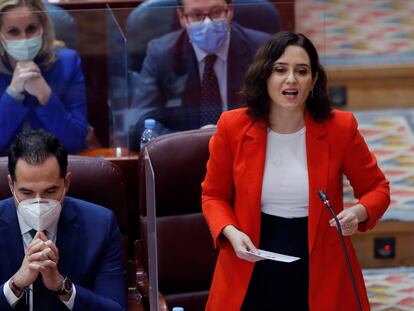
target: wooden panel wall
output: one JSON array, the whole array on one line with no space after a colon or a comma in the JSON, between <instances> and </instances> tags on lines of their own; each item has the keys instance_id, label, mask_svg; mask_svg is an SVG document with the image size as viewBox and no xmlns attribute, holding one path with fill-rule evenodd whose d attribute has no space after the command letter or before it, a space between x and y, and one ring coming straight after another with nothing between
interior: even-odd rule
<instances>
[{"instance_id":1,"label":"wooden panel wall","mask_svg":"<svg viewBox=\"0 0 414 311\"><path fill-rule=\"evenodd\" d=\"M353 236L352 237L353 244L357 253L362 268L378 268L404 266L414 266L414 222L383 221L378 223L376 227L371 231L363 233L358 233ZM374 258L374 238L394 237L396 240L396 256L392 259L378 259Z\"/></svg>"},{"instance_id":2,"label":"wooden panel wall","mask_svg":"<svg viewBox=\"0 0 414 311\"><path fill-rule=\"evenodd\" d=\"M410 108L414 107L414 64L408 65L386 65L370 66L348 67L331 67L327 68L329 86L345 86L347 90L347 103L346 109L375 109L398 108Z\"/></svg>"}]
</instances>

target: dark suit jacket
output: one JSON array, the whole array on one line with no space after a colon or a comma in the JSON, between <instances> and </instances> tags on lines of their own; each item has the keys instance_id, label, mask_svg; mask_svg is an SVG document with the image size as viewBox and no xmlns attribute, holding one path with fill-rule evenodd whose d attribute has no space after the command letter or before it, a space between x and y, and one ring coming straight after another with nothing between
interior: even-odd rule
<instances>
[{"instance_id":1,"label":"dark suit jacket","mask_svg":"<svg viewBox=\"0 0 414 311\"><path fill-rule=\"evenodd\" d=\"M58 269L62 275L66 275L72 280L76 287L76 296L73 310L95 310L99 311L110 310L126 310L126 292L124 271L122 261L123 255L120 232L114 215L111 210L77 199L66 197L59 220L56 245L59 251L59 258ZM9 305L4 295L3 290L4 283L17 272L24 258L24 248L17 217L16 208L12 198L0 201L0 248L1 252L0 261L0 310L12 310ZM54 310L67 310L66 306L54 295Z\"/></svg>"},{"instance_id":2,"label":"dark suit jacket","mask_svg":"<svg viewBox=\"0 0 414 311\"><path fill-rule=\"evenodd\" d=\"M200 127L199 109L200 91L200 81L197 61L194 50L188 38L187 32L182 29L149 42L147 54L141 72L136 77L135 82L131 82L131 87L134 88L131 118L131 148L136 147L146 118L154 118L159 124L157 131L162 134L174 131L194 129ZM270 34L244 28L233 21L231 29L230 45L228 54L227 83L228 108L233 109L241 106L242 100L237 95L243 83L246 70L252 61L257 48Z\"/></svg>"}]
</instances>

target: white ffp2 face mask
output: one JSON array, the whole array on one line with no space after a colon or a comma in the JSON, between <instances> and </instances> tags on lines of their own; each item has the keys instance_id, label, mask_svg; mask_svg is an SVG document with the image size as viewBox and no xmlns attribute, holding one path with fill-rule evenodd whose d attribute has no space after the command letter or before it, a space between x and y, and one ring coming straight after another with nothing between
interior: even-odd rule
<instances>
[{"instance_id":1,"label":"white ffp2 face mask","mask_svg":"<svg viewBox=\"0 0 414 311\"><path fill-rule=\"evenodd\" d=\"M8 40L2 39L3 46L6 51L14 60L19 61L27 61L32 60L36 57L40 50L42 46L42 33L41 35L28 39L12 40Z\"/></svg>"},{"instance_id":2,"label":"white ffp2 face mask","mask_svg":"<svg viewBox=\"0 0 414 311\"><path fill-rule=\"evenodd\" d=\"M20 201L18 205L17 211L19 214L29 226L37 231L42 231L50 227L58 222L62 207L60 202L56 200L50 199L35 198L33 199L28 199Z\"/></svg>"}]
</instances>

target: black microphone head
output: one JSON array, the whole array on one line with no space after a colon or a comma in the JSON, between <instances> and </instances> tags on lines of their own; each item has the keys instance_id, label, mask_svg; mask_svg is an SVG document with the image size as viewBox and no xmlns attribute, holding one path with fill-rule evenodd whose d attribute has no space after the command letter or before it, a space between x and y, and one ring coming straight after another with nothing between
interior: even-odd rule
<instances>
[{"instance_id":1,"label":"black microphone head","mask_svg":"<svg viewBox=\"0 0 414 311\"><path fill-rule=\"evenodd\" d=\"M324 191L322 190L320 190L319 189L318 194L320 198L323 202L327 201L328 199Z\"/></svg>"}]
</instances>

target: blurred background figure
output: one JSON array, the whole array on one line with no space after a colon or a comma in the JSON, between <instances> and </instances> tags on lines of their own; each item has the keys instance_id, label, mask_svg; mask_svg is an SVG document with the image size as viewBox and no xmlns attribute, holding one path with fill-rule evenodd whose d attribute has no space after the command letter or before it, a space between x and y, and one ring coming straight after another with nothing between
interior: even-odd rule
<instances>
[{"instance_id":1,"label":"blurred background figure","mask_svg":"<svg viewBox=\"0 0 414 311\"><path fill-rule=\"evenodd\" d=\"M186 0L177 2L177 13L182 29L172 32L152 41L148 45L147 53L140 73L136 80L136 85L130 85L134 88L134 95L131 112L130 146L138 149L138 141L144 127L144 120L151 117L157 121L156 132L162 134L174 131L193 129L210 124L215 124L222 111L239 107L243 103L238 95L245 73L258 47L270 34L245 28L233 21L234 10L231 0Z\"/></svg>"},{"instance_id":2,"label":"blurred background figure","mask_svg":"<svg viewBox=\"0 0 414 311\"><path fill-rule=\"evenodd\" d=\"M40 0L6 0L0 2L0 93L0 153L4 154L17 133L29 129L37 129L41 128L54 134L64 145L69 152L75 152L84 148L88 127L86 117L86 104L84 79L79 56L74 50L64 48L62 43L55 40L54 30L44 6Z\"/></svg>"}]
</instances>

